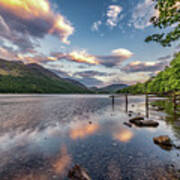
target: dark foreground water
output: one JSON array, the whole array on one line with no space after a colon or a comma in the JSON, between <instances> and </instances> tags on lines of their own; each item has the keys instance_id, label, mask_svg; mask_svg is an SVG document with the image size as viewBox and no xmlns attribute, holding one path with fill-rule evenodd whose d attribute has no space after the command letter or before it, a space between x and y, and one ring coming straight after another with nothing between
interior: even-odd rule
<instances>
[{"instance_id":1,"label":"dark foreground water","mask_svg":"<svg viewBox=\"0 0 180 180\"><path fill-rule=\"evenodd\" d=\"M166 180L180 179L180 150L174 148L166 150L153 143L153 137L160 135L169 135L176 145L180 145L180 119L171 113L167 104L166 108L168 113L157 111L151 109L150 114L150 119L157 120L161 125L156 128L139 128L134 126L131 128L126 127L123 122L128 121L129 117L124 111L124 97L116 100L114 110L111 104L111 99L105 95L71 95L37 96L0 96L0 180L66 180L68 171L73 165L78 164L86 169L93 180L153 180ZM139 113L144 114L144 96L130 98L129 110ZM166 103L160 101L163 106Z\"/></svg>"}]
</instances>

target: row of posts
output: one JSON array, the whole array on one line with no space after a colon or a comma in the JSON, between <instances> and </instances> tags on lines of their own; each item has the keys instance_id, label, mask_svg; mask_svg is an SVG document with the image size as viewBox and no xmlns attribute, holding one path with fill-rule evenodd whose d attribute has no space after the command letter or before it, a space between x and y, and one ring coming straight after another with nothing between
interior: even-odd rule
<instances>
[{"instance_id":1,"label":"row of posts","mask_svg":"<svg viewBox=\"0 0 180 180\"><path fill-rule=\"evenodd\" d=\"M146 94L145 99L145 105L146 113L146 117L149 118L149 101L148 94ZM128 94L125 94L125 111L127 114L128 110ZM110 96L112 97L112 108L114 112L115 97L114 95Z\"/></svg>"},{"instance_id":2,"label":"row of posts","mask_svg":"<svg viewBox=\"0 0 180 180\"><path fill-rule=\"evenodd\" d=\"M145 93L145 108L146 118L149 118L149 98L152 97L157 97L155 96L149 96L148 92L146 95ZM173 105L173 109L175 113L176 112L178 105L179 100L180 102L180 95L174 94L173 95L172 101ZM128 94L125 94L125 111L127 114L128 110ZM112 97L112 105L114 111L115 97L114 95L110 96Z\"/></svg>"},{"instance_id":3,"label":"row of posts","mask_svg":"<svg viewBox=\"0 0 180 180\"><path fill-rule=\"evenodd\" d=\"M180 94L174 94L172 99L173 103L173 108L175 113L178 109L178 105L180 105Z\"/></svg>"}]
</instances>

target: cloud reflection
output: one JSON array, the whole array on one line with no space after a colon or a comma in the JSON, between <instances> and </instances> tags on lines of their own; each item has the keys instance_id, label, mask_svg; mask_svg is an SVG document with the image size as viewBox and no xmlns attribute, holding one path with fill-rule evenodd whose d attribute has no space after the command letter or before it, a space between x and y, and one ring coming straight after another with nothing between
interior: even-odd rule
<instances>
[{"instance_id":1,"label":"cloud reflection","mask_svg":"<svg viewBox=\"0 0 180 180\"><path fill-rule=\"evenodd\" d=\"M33 174L25 175L21 176L23 175L18 175L21 177L17 177L16 179L13 180L48 180L48 177L46 175L40 174L35 174L31 173Z\"/></svg>"},{"instance_id":2,"label":"cloud reflection","mask_svg":"<svg viewBox=\"0 0 180 180\"><path fill-rule=\"evenodd\" d=\"M64 174L65 171L71 163L71 157L68 153L67 148L64 144L61 149L60 156L55 162L53 165L54 170L57 174L61 175Z\"/></svg>"},{"instance_id":3,"label":"cloud reflection","mask_svg":"<svg viewBox=\"0 0 180 180\"><path fill-rule=\"evenodd\" d=\"M81 139L93 134L99 129L99 124L96 123L90 124L81 123L79 124L75 127L73 127L70 131L70 135L71 139L75 140L79 138Z\"/></svg>"},{"instance_id":4,"label":"cloud reflection","mask_svg":"<svg viewBox=\"0 0 180 180\"><path fill-rule=\"evenodd\" d=\"M133 132L127 129L120 129L120 130L114 133L113 132L113 137L117 140L121 141L122 142L128 142L132 139L134 135Z\"/></svg>"}]
</instances>

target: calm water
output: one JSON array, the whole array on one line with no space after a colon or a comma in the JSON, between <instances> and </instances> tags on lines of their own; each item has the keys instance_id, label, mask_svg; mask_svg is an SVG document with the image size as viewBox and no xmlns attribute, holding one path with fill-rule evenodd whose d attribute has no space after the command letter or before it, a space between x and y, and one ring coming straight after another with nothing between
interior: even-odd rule
<instances>
[{"instance_id":1,"label":"calm water","mask_svg":"<svg viewBox=\"0 0 180 180\"><path fill-rule=\"evenodd\" d=\"M118 180L122 179L131 180L176 179L180 179L180 150L174 148L170 150L163 149L153 143L153 137L160 135L169 135L176 145L180 145L180 122L179 118L175 118L171 113L159 112L151 109L150 114L150 119L157 120L161 125L157 128L138 128L134 126L131 128L126 127L123 122L128 121L129 117L124 111L124 97L116 100L114 109L112 108L111 99L104 95L77 95L27 96L6 96L2 95L0 98L0 180L62 180L67 179L67 172L73 165L78 164L86 169L93 180ZM130 98L129 110L139 113L144 114L144 96Z\"/></svg>"}]
</instances>

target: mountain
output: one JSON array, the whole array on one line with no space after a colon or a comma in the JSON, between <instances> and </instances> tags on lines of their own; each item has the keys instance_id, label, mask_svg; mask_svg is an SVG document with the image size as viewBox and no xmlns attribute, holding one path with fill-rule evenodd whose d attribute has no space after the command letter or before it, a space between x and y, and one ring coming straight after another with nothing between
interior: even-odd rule
<instances>
[{"instance_id":1,"label":"mountain","mask_svg":"<svg viewBox=\"0 0 180 180\"><path fill-rule=\"evenodd\" d=\"M88 88L83 84L76 80L68 78L64 78L65 80L69 82L82 88L83 89L88 90Z\"/></svg>"},{"instance_id":2,"label":"mountain","mask_svg":"<svg viewBox=\"0 0 180 180\"><path fill-rule=\"evenodd\" d=\"M127 87L127 85L125 84L111 84L113 85L106 86L101 88L93 87L91 89L96 92L99 93L114 93L119 90Z\"/></svg>"},{"instance_id":3,"label":"mountain","mask_svg":"<svg viewBox=\"0 0 180 180\"><path fill-rule=\"evenodd\" d=\"M117 91L120 93L129 93L138 94L147 92L150 93L160 93L176 91L180 91L180 52L176 54L174 59L171 62L169 67L167 67L162 71L157 74L157 76L151 78L151 79L144 83L137 83L136 85L130 86L124 89Z\"/></svg>"},{"instance_id":4,"label":"mountain","mask_svg":"<svg viewBox=\"0 0 180 180\"><path fill-rule=\"evenodd\" d=\"M61 78L54 73L48 70L37 64L27 64L27 65L21 62L13 61L8 61L1 59L0 60L0 93L90 93L91 91L76 82L72 82L72 81Z\"/></svg>"}]
</instances>

